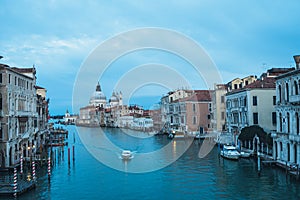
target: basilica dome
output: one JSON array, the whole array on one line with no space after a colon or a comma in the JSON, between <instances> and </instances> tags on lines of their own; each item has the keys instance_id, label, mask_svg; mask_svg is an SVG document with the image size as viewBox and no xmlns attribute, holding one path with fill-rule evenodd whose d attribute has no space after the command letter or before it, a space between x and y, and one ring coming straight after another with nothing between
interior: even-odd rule
<instances>
[{"instance_id":1,"label":"basilica dome","mask_svg":"<svg viewBox=\"0 0 300 200\"><path fill-rule=\"evenodd\" d=\"M101 90L100 84L98 83L96 87L96 91L93 94L90 99L90 103L91 105L100 106L101 104L101 107L106 104L106 97L102 91Z\"/></svg>"},{"instance_id":2,"label":"basilica dome","mask_svg":"<svg viewBox=\"0 0 300 200\"><path fill-rule=\"evenodd\" d=\"M112 102L119 102L119 99L115 93L114 91L109 101Z\"/></svg>"}]
</instances>

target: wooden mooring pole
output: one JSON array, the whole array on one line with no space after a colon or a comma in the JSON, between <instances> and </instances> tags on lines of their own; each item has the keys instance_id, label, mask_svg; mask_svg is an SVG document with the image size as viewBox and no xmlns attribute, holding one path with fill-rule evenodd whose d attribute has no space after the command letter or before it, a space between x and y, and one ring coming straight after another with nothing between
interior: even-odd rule
<instances>
[{"instance_id":1,"label":"wooden mooring pole","mask_svg":"<svg viewBox=\"0 0 300 200\"><path fill-rule=\"evenodd\" d=\"M72 154L73 152L73 163L75 160L75 147L74 144L72 150L73 150Z\"/></svg>"},{"instance_id":2,"label":"wooden mooring pole","mask_svg":"<svg viewBox=\"0 0 300 200\"><path fill-rule=\"evenodd\" d=\"M258 155L257 158L258 172L258 176L260 176L261 172L261 162L260 155Z\"/></svg>"},{"instance_id":3,"label":"wooden mooring pole","mask_svg":"<svg viewBox=\"0 0 300 200\"><path fill-rule=\"evenodd\" d=\"M68 163L70 166L70 148L68 148Z\"/></svg>"}]
</instances>

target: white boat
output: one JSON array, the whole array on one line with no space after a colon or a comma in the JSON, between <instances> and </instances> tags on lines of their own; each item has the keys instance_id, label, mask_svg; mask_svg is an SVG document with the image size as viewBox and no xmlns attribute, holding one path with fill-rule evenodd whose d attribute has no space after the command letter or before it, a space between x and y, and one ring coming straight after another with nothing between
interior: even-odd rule
<instances>
[{"instance_id":1,"label":"white boat","mask_svg":"<svg viewBox=\"0 0 300 200\"><path fill-rule=\"evenodd\" d=\"M178 138L184 138L185 137L185 133L181 131L175 130L173 130L168 136L168 138L172 138L170 139L175 138L173 139Z\"/></svg>"},{"instance_id":2,"label":"white boat","mask_svg":"<svg viewBox=\"0 0 300 200\"><path fill-rule=\"evenodd\" d=\"M122 159L127 160L132 158L132 152L129 150L123 150L121 155L122 157Z\"/></svg>"},{"instance_id":3,"label":"white boat","mask_svg":"<svg viewBox=\"0 0 300 200\"><path fill-rule=\"evenodd\" d=\"M241 151L240 153L240 157L244 158L248 158L252 155L250 154L252 153L248 152Z\"/></svg>"},{"instance_id":4,"label":"white boat","mask_svg":"<svg viewBox=\"0 0 300 200\"><path fill-rule=\"evenodd\" d=\"M220 153L222 157L230 159L235 160L239 159L240 155L241 154L237 151L236 147L229 145L224 145L222 151L221 149L221 153Z\"/></svg>"}]
</instances>

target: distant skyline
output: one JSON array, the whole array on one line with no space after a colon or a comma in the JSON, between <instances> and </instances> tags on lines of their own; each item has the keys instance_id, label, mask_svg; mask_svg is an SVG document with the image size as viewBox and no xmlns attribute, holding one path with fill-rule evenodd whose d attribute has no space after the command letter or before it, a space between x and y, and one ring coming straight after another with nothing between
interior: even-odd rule
<instances>
[{"instance_id":1,"label":"distant skyline","mask_svg":"<svg viewBox=\"0 0 300 200\"><path fill-rule=\"evenodd\" d=\"M70 1L66 0L58 1L22 1L14 2L3 0L0 7L1 32L0 37L0 56L4 56L0 61L12 67L31 67L35 65L37 72L37 84L47 89L47 95L50 99L50 111L52 115L65 113L66 109L72 112L72 99L73 85L81 65L93 50L104 41L122 32L145 27L154 27L170 29L181 33L194 40L205 49L217 67L225 83L237 77L244 77L248 75L258 75L273 67L294 67L293 55L300 54L300 44L299 35L300 29L299 12L300 2L293 0L286 2L265 0L254 2L249 0L241 1L190 0L184 1L136 1ZM200 77L187 67L187 63L175 57L164 52L147 50L140 52L135 52L116 60L99 80L105 95L109 98L114 87L111 83L119 79L126 71L136 66L148 63L159 63L174 67L177 72L186 75L193 89L209 89L204 88ZM155 85L137 89L133 95L138 104L143 103L146 108L158 102L160 96L167 92L167 88L159 88ZM130 103L135 99L131 99Z\"/></svg>"}]
</instances>

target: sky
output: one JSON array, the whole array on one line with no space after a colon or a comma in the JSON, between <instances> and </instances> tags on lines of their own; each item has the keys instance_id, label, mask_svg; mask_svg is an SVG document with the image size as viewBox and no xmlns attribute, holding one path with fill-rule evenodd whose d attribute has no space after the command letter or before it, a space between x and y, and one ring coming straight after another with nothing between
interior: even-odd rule
<instances>
[{"instance_id":1,"label":"sky","mask_svg":"<svg viewBox=\"0 0 300 200\"><path fill-rule=\"evenodd\" d=\"M129 31L153 27L165 30L174 31L196 42L206 53L208 57L215 65L221 77L222 82L226 83L237 77L244 77L248 75L259 75L268 69L274 67L294 67L293 55L300 54L300 28L299 11L300 3L296 0L291 0L287 2L276 0L263 0L255 2L248 0L229 0L225 1L207 0L188 0L182 1L172 0L160 1L156 0L106 1L72 0L31 1L27 0L14 2L7 0L0 0L0 53L3 57L0 61L12 67L30 67L35 66L37 70L37 85L47 88L47 95L50 100L50 114L64 114L65 110L77 113L79 107L88 104L89 98L99 80L105 95L109 98L113 91L118 89L117 84L122 85L124 90L131 85L131 81L139 79L145 80L149 77L155 77L160 80L167 79L174 84L168 85L154 81L137 82L125 102L142 104L147 108L158 102L160 97L170 90L189 87L193 89L212 89L205 86L203 78L192 66L190 62L171 52L158 49L141 49L121 55L107 66L97 59L98 66L106 67L102 74L93 73L97 78L86 79L87 86L82 100L75 108L71 107L74 101L73 92L75 83L95 51L112 38L118 38ZM123 48L121 42L106 50L111 51ZM192 49L186 50L191 55L198 56ZM174 39L174 46L185 47ZM99 57L103 57L110 52L103 52ZM178 75L184 80L173 79ZM157 34L156 38L164 42ZM167 38L166 44L172 38ZM154 70L149 71L147 66Z\"/></svg>"}]
</instances>

